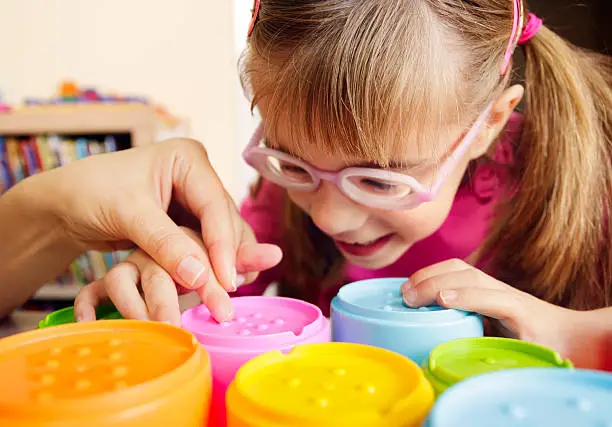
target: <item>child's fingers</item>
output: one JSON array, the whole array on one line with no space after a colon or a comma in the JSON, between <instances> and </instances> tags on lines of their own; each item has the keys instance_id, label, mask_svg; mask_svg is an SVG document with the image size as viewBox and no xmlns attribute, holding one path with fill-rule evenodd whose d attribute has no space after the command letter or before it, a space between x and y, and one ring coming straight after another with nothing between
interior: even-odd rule
<instances>
[{"instance_id":1,"label":"child's fingers","mask_svg":"<svg viewBox=\"0 0 612 427\"><path fill-rule=\"evenodd\" d=\"M410 287L402 287L403 298L407 305L414 307L419 307L431 304L435 302L439 292L445 289L471 288L490 289L497 289L504 290L506 285L477 269L471 267L466 269L453 271L429 277Z\"/></svg>"},{"instance_id":2,"label":"child's fingers","mask_svg":"<svg viewBox=\"0 0 612 427\"><path fill-rule=\"evenodd\" d=\"M432 277L473 268L472 266L461 260L457 259L451 259L423 268L412 275L409 280L402 285L402 292L406 292L410 288L417 286L420 283Z\"/></svg>"},{"instance_id":3,"label":"child's fingers","mask_svg":"<svg viewBox=\"0 0 612 427\"><path fill-rule=\"evenodd\" d=\"M154 261L143 253L140 253L130 261L137 265L140 271L140 280L150 319L157 321L168 322L176 326L180 326L181 324L177 289L174 281L168 273Z\"/></svg>"},{"instance_id":4,"label":"child's fingers","mask_svg":"<svg viewBox=\"0 0 612 427\"><path fill-rule=\"evenodd\" d=\"M530 300L523 295L520 291L512 292L506 290L465 287L458 289L445 289L440 292L438 299L440 303L443 307L475 312L485 316L503 321L507 324L515 324L528 322L527 318L529 313ZM516 333L519 331L511 331Z\"/></svg>"},{"instance_id":5,"label":"child's fingers","mask_svg":"<svg viewBox=\"0 0 612 427\"><path fill-rule=\"evenodd\" d=\"M96 308L100 303L108 298L108 296L104 287L104 280L99 279L83 287L78 293L75 299L74 306L74 314L77 322L96 321Z\"/></svg>"},{"instance_id":6,"label":"child's fingers","mask_svg":"<svg viewBox=\"0 0 612 427\"><path fill-rule=\"evenodd\" d=\"M148 312L145 304L138 290L138 285L140 278L140 273L138 267L130 261L128 256L128 259L112 268L105 276L102 280L105 282L105 290L119 312L126 318L141 320L149 320Z\"/></svg>"},{"instance_id":7,"label":"child's fingers","mask_svg":"<svg viewBox=\"0 0 612 427\"><path fill-rule=\"evenodd\" d=\"M259 272L266 270L275 266L282 260L282 251L278 246L269 244L245 243L239 247L237 255L237 271L242 278L238 284L245 284L250 283L255 280Z\"/></svg>"}]
</instances>

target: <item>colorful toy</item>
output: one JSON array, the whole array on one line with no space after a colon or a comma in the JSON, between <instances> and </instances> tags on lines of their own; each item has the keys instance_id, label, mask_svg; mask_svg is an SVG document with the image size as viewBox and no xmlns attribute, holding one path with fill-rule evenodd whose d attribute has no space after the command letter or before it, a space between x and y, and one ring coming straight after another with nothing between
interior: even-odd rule
<instances>
[{"instance_id":1,"label":"colorful toy","mask_svg":"<svg viewBox=\"0 0 612 427\"><path fill-rule=\"evenodd\" d=\"M40 321L38 327L43 328L76 322L74 314L74 307L68 307L49 314L44 319ZM104 320L121 319L123 318L113 305L101 305L96 310L96 318L99 320Z\"/></svg>"},{"instance_id":2,"label":"colorful toy","mask_svg":"<svg viewBox=\"0 0 612 427\"><path fill-rule=\"evenodd\" d=\"M423 361L436 346L447 341L460 338L484 336L482 318L474 313L445 309L439 306L425 307L417 309L410 308L403 303L400 287L407 279L397 278L365 280L349 284L341 288L337 296L332 300L331 311L333 341L361 343L388 349L404 355L419 364Z\"/></svg>"},{"instance_id":3,"label":"colorful toy","mask_svg":"<svg viewBox=\"0 0 612 427\"><path fill-rule=\"evenodd\" d=\"M434 395L431 387L416 364L403 356L387 350L359 344L337 343L301 345L285 356L279 351L267 353L248 362L239 370L227 393L228 427L279 427L283 426L306 427L318 426L323 427L351 426L368 427L412 427L421 426L433 403Z\"/></svg>"},{"instance_id":4,"label":"colorful toy","mask_svg":"<svg viewBox=\"0 0 612 427\"><path fill-rule=\"evenodd\" d=\"M95 88L83 88L81 91L80 99L83 101L94 102L102 100L99 94Z\"/></svg>"},{"instance_id":5,"label":"colorful toy","mask_svg":"<svg viewBox=\"0 0 612 427\"><path fill-rule=\"evenodd\" d=\"M148 105L149 101L146 97L138 96L123 96L112 94L101 94L96 88L90 87L80 87L76 82L68 80L59 83L56 96L48 99L28 98L24 99L24 105L28 106L51 105L56 105L76 103L139 103Z\"/></svg>"},{"instance_id":6,"label":"colorful toy","mask_svg":"<svg viewBox=\"0 0 612 427\"><path fill-rule=\"evenodd\" d=\"M552 427L606 427L612 425L612 374L593 371L542 368L526 368L490 373L471 378L452 387L438 399L425 425L429 427L519 427L523 426Z\"/></svg>"},{"instance_id":7,"label":"colorful toy","mask_svg":"<svg viewBox=\"0 0 612 427\"><path fill-rule=\"evenodd\" d=\"M441 394L449 387L470 377L490 372L509 369L538 367L559 368L573 368L571 361L563 359L559 354L547 348L527 342L512 339L488 337L482 338L472 338L455 340L441 344L434 349L423 363L423 369L426 376L432 385L437 395Z\"/></svg>"},{"instance_id":8,"label":"colorful toy","mask_svg":"<svg viewBox=\"0 0 612 427\"><path fill-rule=\"evenodd\" d=\"M212 317L208 309L203 305L184 312L182 316L183 327L193 333L197 339L206 349L211 357L213 377L213 399L209 425L217 427L225 425L225 392L238 369L246 362L254 357L272 350L288 351L298 344L326 342L330 340L329 322L322 314L318 307L302 301L288 298L252 297L232 298L235 313L233 322L218 323Z\"/></svg>"},{"instance_id":9,"label":"colorful toy","mask_svg":"<svg viewBox=\"0 0 612 427\"><path fill-rule=\"evenodd\" d=\"M157 427L176 426L203 427L207 419L211 395L211 370L209 356L189 332L166 324L128 320L110 320L102 322L91 322L71 324L31 331L0 340L0 377L3 385L0 389L0 425L16 427L83 427Z\"/></svg>"},{"instance_id":10,"label":"colorful toy","mask_svg":"<svg viewBox=\"0 0 612 427\"><path fill-rule=\"evenodd\" d=\"M65 81L60 84L58 92L60 99L64 102L75 102L79 100L80 91L76 83L72 81Z\"/></svg>"}]
</instances>

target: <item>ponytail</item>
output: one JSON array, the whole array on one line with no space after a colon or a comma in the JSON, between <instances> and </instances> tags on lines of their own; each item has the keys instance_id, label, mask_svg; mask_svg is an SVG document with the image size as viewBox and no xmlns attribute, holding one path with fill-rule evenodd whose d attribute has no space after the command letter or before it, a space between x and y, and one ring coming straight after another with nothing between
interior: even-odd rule
<instances>
[{"instance_id":1,"label":"ponytail","mask_svg":"<svg viewBox=\"0 0 612 427\"><path fill-rule=\"evenodd\" d=\"M585 51L570 44L543 26L536 36L525 45L526 114L524 132L517 149L519 189L509 205L504 207L505 217L491 238L491 246L496 248L496 258L506 281L547 301L577 309L591 309L612 305L612 244L609 225L609 209L612 199L612 58Z\"/></svg>"}]
</instances>

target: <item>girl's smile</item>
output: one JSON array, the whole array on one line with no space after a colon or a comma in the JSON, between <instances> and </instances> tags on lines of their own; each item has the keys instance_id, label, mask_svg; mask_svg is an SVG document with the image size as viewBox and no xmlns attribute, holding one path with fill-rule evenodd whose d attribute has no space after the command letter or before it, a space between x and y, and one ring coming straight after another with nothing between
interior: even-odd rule
<instances>
[{"instance_id":1,"label":"girl's smile","mask_svg":"<svg viewBox=\"0 0 612 427\"><path fill-rule=\"evenodd\" d=\"M335 244L340 250L342 252L351 256L362 258L373 256L384 248L394 237L396 233L390 233L381 237L365 241L348 242L334 239Z\"/></svg>"}]
</instances>

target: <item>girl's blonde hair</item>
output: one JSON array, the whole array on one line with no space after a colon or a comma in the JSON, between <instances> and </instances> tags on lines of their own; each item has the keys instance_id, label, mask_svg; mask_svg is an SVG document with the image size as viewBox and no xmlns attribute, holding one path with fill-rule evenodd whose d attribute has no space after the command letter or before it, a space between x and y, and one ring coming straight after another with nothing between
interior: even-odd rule
<instances>
[{"instance_id":1,"label":"girl's blonde hair","mask_svg":"<svg viewBox=\"0 0 612 427\"><path fill-rule=\"evenodd\" d=\"M307 159L311 146L348 158L366 158L384 167L402 148L408 137L422 144L434 144L448 125L467 126L509 84L509 73L500 79L499 70L512 28L513 0L302 0L264 0L242 64L244 85L253 89L253 106L266 102L266 129L274 142L279 121L288 126L295 153ZM485 248L495 255L491 261L498 278L548 301L577 309L589 309L612 304L612 245L610 239L609 214L612 180L612 62L610 58L577 48L544 27L524 46L525 62L526 111L524 132L515 149L514 176L520 186L509 202L499 206L498 216ZM302 212L287 199L286 225L288 282L283 284L285 294L312 300L321 287L336 284L341 276L343 259L330 240Z\"/></svg>"}]
</instances>

